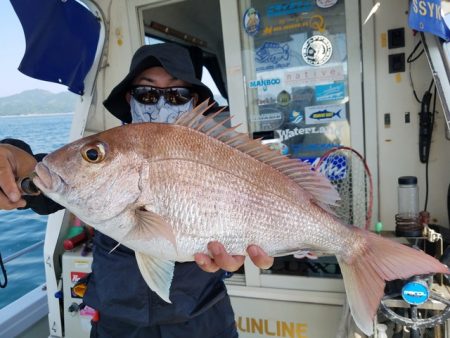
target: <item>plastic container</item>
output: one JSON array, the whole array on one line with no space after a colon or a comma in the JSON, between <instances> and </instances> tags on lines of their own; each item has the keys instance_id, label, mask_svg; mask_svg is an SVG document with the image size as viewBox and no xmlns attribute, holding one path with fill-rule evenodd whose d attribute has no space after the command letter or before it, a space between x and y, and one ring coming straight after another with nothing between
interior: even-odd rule
<instances>
[{"instance_id":1,"label":"plastic container","mask_svg":"<svg viewBox=\"0 0 450 338\"><path fill-rule=\"evenodd\" d=\"M419 216L419 195L417 183L417 177L413 176L403 176L398 178L398 213L399 217L406 218L410 218Z\"/></svg>"},{"instance_id":2,"label":"plastic container","mask_svg":"<svg viewBox=\"0 0 450 338\"><path fill-rule=\"evenodd\" d=\"M420 221L419 214L419 190L417 184L417 177L413 176L403 176L398 178L398 214L395 215L396 225L396 235L404 237L419 237L423 235L423 226Z\"/></svg>"},{"instance_id":3,"label":"plastic container","mask_svg":"<svg viewBox=\"0 0 450 338\"><path fill-rule=\"evenodd\" d=\"M387 333L387 325L383 324L378 324L376 325L377 333L377 338L388 338Z\"/></svg>"}]
</instances>

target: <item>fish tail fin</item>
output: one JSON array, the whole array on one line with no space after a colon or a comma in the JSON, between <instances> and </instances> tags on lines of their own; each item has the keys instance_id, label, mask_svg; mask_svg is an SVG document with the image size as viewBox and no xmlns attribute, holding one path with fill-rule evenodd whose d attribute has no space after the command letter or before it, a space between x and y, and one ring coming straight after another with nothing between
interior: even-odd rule
<instances>
[{"instance_id":1,"label":"fish tail fin","mask_svg":"<svg viewBox=\"0 0 450 338\"><path fill-rule=\"evenodd\" d=\"M433 273L449 273L448 267L443 264L433 257L419 250L414 249L372 233L356 228L356 231L362 231L362 234L366 239L367 246L363 249L361 253L349 259L338 257L338 261L340 265L344 281L347 297L351 312L356 324L363 332L369 336L373 334L373 321L382 298L384 294L385 282L396 279L405 279L415 275Z\"/></svg>"}]
</instances>

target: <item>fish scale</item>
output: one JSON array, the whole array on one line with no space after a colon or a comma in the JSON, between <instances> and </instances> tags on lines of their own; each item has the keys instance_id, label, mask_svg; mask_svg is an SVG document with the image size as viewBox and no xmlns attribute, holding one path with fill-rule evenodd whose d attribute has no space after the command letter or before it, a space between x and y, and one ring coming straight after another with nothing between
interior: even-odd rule
<instances>
[{"instance_id":1,"label":"fish scale","mask_svg":"<svg viewBox=\"0 0 450 338\"><path fill-rule=\"evenodd\" d=\"M260 184L255 185L255 180L250 181L241 177L237 177L220 169L187 158L181 160L166 160L149 167L153 183L147 192L158 201L150 210L172 221L173 228L177 236L178 255L190 257L197 252L205 252L207 243L212 240L218 240L224 244L228 252L235 254L244 254L249 243L258 244L269 253L274 253L298 250L302 247L328 247L332 244L325 241L330 236L316 230L314 225L319 223L324 224L327 217L331 226L335 223L335 227L342 227L328 215L323 213L323 219L315 219L308 209L309 202L302 205L296 201L290 201L281 194L279 190L266 188L270 191L261 191ZM237 242L230 240L231 234L242 239ZM217 182L227 182L227 185L218 185ZM241 172L241 176L247 177L248 173ZM340 241L334 235L333 242ZM230 196L226 200L223 196Z\"/></svg>"}]
</instances>

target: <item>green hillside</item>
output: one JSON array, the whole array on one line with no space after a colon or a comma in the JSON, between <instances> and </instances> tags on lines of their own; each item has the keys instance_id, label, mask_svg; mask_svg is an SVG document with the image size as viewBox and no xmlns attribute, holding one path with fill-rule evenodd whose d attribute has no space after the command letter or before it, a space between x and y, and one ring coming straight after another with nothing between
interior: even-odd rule
<instances>
[{"instance_id":1,"label":"green hillside","mask_svg":"<svg viewBox=\"0 0 450 338\"><path fill-rule=\"evenodd\" d=\"M30 90L17 94L5 97L0 97L0 116L31 114L43 114L64 113L73 112L77 98L77 95L70 92L53 93L45 90L37 89Z\"/></svg>"}]
</instances>

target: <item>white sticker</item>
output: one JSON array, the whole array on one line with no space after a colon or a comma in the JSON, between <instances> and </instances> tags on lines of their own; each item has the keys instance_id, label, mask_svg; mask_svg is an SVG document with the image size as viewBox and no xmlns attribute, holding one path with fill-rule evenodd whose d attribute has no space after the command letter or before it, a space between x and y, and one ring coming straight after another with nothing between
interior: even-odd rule
<instances>
[{"instance_id":1,"label":"white sticker","mask_svg":"<svg viewBox=\"0 0 450 338\"><path fill-rule=\"evenodd\" d=\"M304 43L302 49L302 56L304 61L310 65L315 66L320 66L328 62L332 55L332 45L329 39L324 36L320 35L316 35L307 39Z\"/></svg>"},{"instance_id":2,"label":"white sticker","mask_svg":"<svg viewBox=\"0 0 450 338\"><path fill-rule=\"evenodd\" d=\"M323 8L328 8L334 6L337 2L339 0L316 0L317 6Z\"/></svg>"}]
</instances>

